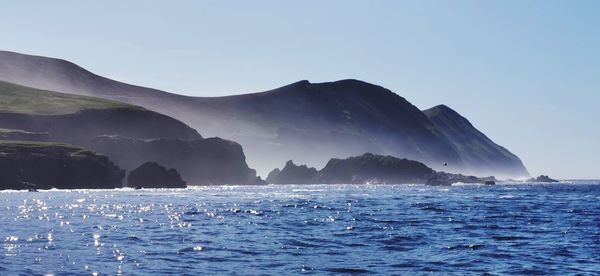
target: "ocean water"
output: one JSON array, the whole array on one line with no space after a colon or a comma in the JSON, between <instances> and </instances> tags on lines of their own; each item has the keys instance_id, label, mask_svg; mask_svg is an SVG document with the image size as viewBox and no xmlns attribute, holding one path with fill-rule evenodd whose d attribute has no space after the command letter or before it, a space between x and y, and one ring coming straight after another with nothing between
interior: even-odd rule
<instances>
[{"instance_id":1,"label":"ocean water","mask_svg":"<svg viewBox=\"0 0 600 276\"><path fill-rule=\"evenodd\" d=\"M131 190L16 192L0 192L0 237L1 241L0 274L122 274L127 275L160 274L328 274L351 273L396 274L426 274L431 272L443 274L600 274L600 183L591 181L574 183L518 185L430 187L421 185L293 185L200 187L176 190Z\"/></svg>"}]
</instances>

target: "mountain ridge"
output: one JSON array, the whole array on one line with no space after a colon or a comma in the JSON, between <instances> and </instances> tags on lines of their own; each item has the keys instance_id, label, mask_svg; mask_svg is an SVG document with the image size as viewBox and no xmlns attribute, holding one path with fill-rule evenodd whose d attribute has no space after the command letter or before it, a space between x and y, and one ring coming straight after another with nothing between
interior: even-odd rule
<instances>
[{"instance_id":1,"label":"mountain ridge","mask_svg":"<svg viewBox=\"0 0 600 276\"><path fill-rule=\"evenodd\" d=\"M423 162L435 169L440 169L443 163L451 164L446 170L477 175L502 175L517 177L529 175L519 158L506 158L512 166L492 166L472 161L479 152L457 146L458 139L441 122L435 123L423 112L399 95L381 86L353 79L319 83L314 83L304 80L263 92L217 97L190 97L118 82L94 74L70 62L0 51L0 80L10 79L20 84L42 85L62 92L100 97L135 104L176 118L200 131L205 137L216 136L239 142L247 154L249 163L264 175L274 167L290 159L314 166L321 166L332 157L347 157L368 152L398 156ZM485 149L499 152L508 151L496 145L488 137L474 139L481 143L493 143ZM490 154L486 160L491 161L494 154ZM461 123L453 120L449 123ZM61 63L62 67L55 69Z\"/></svg>"}]
</instances>

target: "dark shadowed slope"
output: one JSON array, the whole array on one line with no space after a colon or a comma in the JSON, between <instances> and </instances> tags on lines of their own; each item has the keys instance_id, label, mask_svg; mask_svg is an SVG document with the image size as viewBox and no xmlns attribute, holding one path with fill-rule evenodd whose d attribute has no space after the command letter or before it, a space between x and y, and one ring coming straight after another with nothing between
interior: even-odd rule
<instances>
[{"instance_id":1,"label":"dark shadowed slope","mask_svg":"<svg viewBox=\"0 0 600 276\"><path fill-rule=\"evenodd\" d=\"M62 189L79 189L120 188L122 185L121 181L126 173L115 165L106 157L85 149L71 145L55 143L39 142L0 141L0 190L9 189L49 189L53 188Z\"/></svg>"},{"instance_id":2,"label":"dark shadowed slope","mask_svg":"<svg viewBox=\"0 0 600 276\"><path fill-rule=\"evenodd\" d=\"M514 170L509 166L490 166L486 164L480 166L476 158L464 158L479 153L464 153L470 147L459 147L422 112L403 98L385 88L356 80L347 80L325 83L313 83L302 81L266 92L224 97L204 98L189 97L117 82L93 74L72 63L62 60L25 55L9 52L0 52L0 79L30 86L83 95L91 95L135 104L176 118L196 128L206 136L217 136L239 142L247 154L249 163L263 174L280 164L290 159L315 166L322 166L333 156L346 157L369 152L399 156L421 161L438 170L443 162L453 164L452 168L443 168L455 172L470 168L482 169L486 172L517 177L526 171L520 161L513 164L518 169ZM482 175L475 170L473 174Z\"/></svg>"},{"instance_id":3,"label":"dark shadowed slope","mask_svg":"<svg viewBox=\"0 0 600 276\"><path fill-rule=\"evenodd\" d=\"M461 153L461 157L464 168L461 170L467 173L494 174L497 176L528 175L527 171L519 158L503 147L499 146L473 126L468 120L452 109L444 105L439 105L424 111L425 115L434 123L436 127L452 145L456 151ZM511 174L502 174L502 172L511 172Z\"/></svg>"}]
</instances>

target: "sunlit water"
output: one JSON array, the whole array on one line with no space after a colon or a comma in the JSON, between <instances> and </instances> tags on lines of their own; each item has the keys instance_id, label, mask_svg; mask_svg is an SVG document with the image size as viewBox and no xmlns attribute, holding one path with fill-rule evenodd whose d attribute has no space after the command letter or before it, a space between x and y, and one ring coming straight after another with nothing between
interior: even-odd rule
<instances>
[{"instance_id":1,"label":"sunlit water","mask_svg":"<svg viewBox=\"0 0 600 276\"><path fill-rule=\"evenodd\" d=\"M290 274L307 273L326 274L366 272L387 274L409 272L520 274L600 273L600 184L588 182L571 184L430 187L419 185L306 185L207 187L178 190L114 190L90 191L1 192L0 199L1 240L0 274L168 274Z\"/></svg>"}]
</instances>

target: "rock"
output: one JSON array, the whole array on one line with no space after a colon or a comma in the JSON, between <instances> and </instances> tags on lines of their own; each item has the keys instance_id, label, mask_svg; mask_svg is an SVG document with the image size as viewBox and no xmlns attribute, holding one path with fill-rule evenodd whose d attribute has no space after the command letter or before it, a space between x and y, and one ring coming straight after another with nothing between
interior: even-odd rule
<instances>
[{"instance_id":1,"label":"rock","mask_svg":"<svg viewBox=\"0 0 600 276\"><path fill-rule=\"evenodd\" d=\"M538 182L547 183L551 183L560 182L557 180L553 179L546 175L541 175L536 178L532 178L527 180L527 182Z\"/></svg>"},{"instance_id":2,"label":"rock","mask_svg":"<svg viewBox=\"0 0 600 276\"><path fill-rule=\"evenodd\" d=\"M435 172L432 178L425 184L432 185L450 185L455 183L476 184L481 184L494 185L489 183L495 183L496 179L492 176L486 177L466 176L461 174L455 174L443 172Z\"/></svg>"},{"instance_id":3,"label":"rock","mask_svg":"<svg viewBox=\"0 0 600 276\"><path fill-rule=\"evenodd\" d=\"M305 165L298 166L294 164L292 160L288 160L282 170L276 169L270 172L266 180L267 183L274 184L307 184L316 183L316 177L318 173L317 169L311 167L311 169Z\"/></svg>"},{"instance_id":4,"label":"rock","mask_svg":"<svg viewBox=\"0 0 600 276\"><path fill-rule=\"evenodd\" d=\"M125 172L111 162L107 157L79 147L64 144L41 142L28 142L0 141L0 189L32 190L45 189L97 189L120 188Z\"/></svg>"},{"instance_id":5,"label":"rock","mask_svg":"<svg viewBox=\"0 0 600 276\"><path fill-rule=\"evenodd\" d=\"M496 183L497 182L491 180L485 181L484 185L485 184L486 185L496 185Z\"/></svg>"},{"instance_id":6,"label":"rock","mask_svg":"<svg viewBox=\"0 0 600 276\"><path fill-rule=\"evenodd\" d=\"M417 161L405 159L401 159L396 157L366 153L360 156L351 157L344 159L339 159L335 158L331 159L323 169L319 171L314 168L309 168L305 165L299 166L295 165L292 161L288 161L282 170L274 169L269 175L267 179L267 183L280 184L301 184L312 183L335 184L424 184L438 186L448 186L454 183L480 183L482 184L496 181L495 177L489 177L481 178L473 176L466 176L459 174L454 174L443 172L438 172Z\"/></svg>"},{"instance_id":7,"label":"rock","mask_svg":"<svg viewBox=\"0 0 600 276\"><path fill-rule=\"evenodd\" d=\"M146 162L137 168L131 171L127 177L128 187L139 188L187 188L186 182L182 180L180 175L174 168L168 169L155 162Z\"/></svg>"},{"instance_id":8,"label":"rock","mask_svg":"<svg viewBox=\"0 0 600 276\"><path fill-rule=\"evenodd\" d=\"M402 159L391 156L386 156L367 153L360 156L352 157L345 159L331 159L323 169L319 173L318 177L319 183L342 183L346 184L375 183L406 184L409 183L425 183L436 172L424 164L413 160Z\"/></svg>"}]
</instances>

